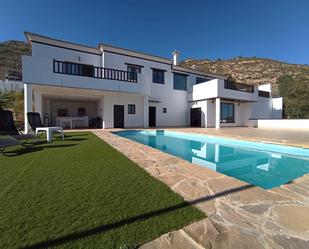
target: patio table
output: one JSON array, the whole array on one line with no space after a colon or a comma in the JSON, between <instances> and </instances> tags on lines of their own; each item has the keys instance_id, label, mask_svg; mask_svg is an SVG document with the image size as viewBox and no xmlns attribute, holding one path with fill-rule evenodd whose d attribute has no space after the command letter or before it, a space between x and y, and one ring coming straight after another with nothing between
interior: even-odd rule
<instances>
[{"instance_id":1,"label":"patio table","mask_svg":"<svg viewBox=\"0 0 309 249\"><path fill-rule=\"evenodd\" d=\"M63 141L64 139L63 128L61 127L37 127L36 130L36 135L37 135L39 131L45 131L47 134L47 139L46 137L47 142L52 142L53 138L53 132L55 131L59 131L61 133L62 139Z\"/></svg>"}]
</instances>

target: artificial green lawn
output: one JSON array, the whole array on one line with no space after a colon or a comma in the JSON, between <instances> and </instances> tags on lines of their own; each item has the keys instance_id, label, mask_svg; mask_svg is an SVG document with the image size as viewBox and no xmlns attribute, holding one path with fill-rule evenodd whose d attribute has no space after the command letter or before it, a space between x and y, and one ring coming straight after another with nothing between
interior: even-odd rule
<instances>
[{"instance_id":1,"label":"artificial green lawn","mask_svg":"<svg viewBox=\"0 0 309 249\"><path fill-rule=\"evenodd\" d=\"M203 218L204 214L195 208L190 206L180 197L162 183L152 177L141 168L91 133L68 133L65 141L56 140L50 144L42 143L26 148L20 146L8 148L6 153L0 156L0 248L117 248L121 249L134 248L169 231L178 229L191 222Z\"/></svg>"}]
</instances>

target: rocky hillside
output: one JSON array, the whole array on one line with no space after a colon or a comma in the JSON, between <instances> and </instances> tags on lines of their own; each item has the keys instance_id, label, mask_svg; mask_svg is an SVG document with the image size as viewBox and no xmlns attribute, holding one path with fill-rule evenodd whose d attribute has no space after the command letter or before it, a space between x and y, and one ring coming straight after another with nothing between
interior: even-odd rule
<instances>
[{"instance_id":1,"label":"rocky hillside","mask_svg":"<svg viewBox=\"0 0 309 249\"><path fill-rule=\"evenodd\" d=\"M271 83L273 84L273 88L276 92L277 90L276 82L279 77L283 75L300 76L304 77L309 78L309 65L290 64L275 60L263 58L254 58L238 57L233 59L225 60L219 60L213 61L205 59L206 60L200 60L188 59L182 62L182 66L191 68L207 72L215 73L224 75L229 77L240 83L257 83L255 84Z\"/></svg>"},{"instance_id":2,"label":"rocky hillside","mask_svg":"<svg viewBox=\"0 0 309 249\"><path fill-rule=\"evenodd\" d=\"M9 70L12 71L17 71L21 72L21 56L24 55L28 55L31 53L31 49L28 43L20 41L16 41L10 40L12 41L7 41L0 43L0 80L4 79Z\"/></svg>"}]
</instances>

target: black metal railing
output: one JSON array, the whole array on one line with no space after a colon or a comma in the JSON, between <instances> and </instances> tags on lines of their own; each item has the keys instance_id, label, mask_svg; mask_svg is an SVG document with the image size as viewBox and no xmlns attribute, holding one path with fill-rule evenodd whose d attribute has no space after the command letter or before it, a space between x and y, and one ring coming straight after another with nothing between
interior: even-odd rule
<instances>
[{"instance_id":1,"label":"black metal railing","mask_svg":"<svg viewBox=\"0 0 309 249\"><path fill-rule=\"evenodd\" d=\"M54 60L53 63L53 72L55 73L71 75L89 77L103 79L115 80L136 83L137 81L137 73L135 72L130 72L116 69L112 69L108 68L98 67L91 65L76 63L62 61Z\"/></svg>"},{"instance_id":2,"label":"black metal railing","mask_svg":"<svg viewBox=\"0 0 309 249\"><path fill-rule=\"evenodd\" d=\"M233 82L234 81L225 80L224 83L224 87L225 89L229 89L238 91L245 92L254 93L254 86L252 85L245 84Z\"/></svg>"},{"instance_id":3,"label":"black metal railing","mask_svg":"<svg viewBox=\"0 0 309 249\"><path fill-rule=\"evenodd\" d=\"M258 92L258 96L268 98L270 98L270 92L266 91L259 90Z\"/></svg>"}]
</instances>

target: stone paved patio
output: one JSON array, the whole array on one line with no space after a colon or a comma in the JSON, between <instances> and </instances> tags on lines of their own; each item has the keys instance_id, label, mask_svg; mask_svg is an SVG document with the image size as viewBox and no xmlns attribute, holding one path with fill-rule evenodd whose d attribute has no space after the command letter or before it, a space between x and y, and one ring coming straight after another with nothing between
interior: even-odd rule
<instances>
[{"instance_id":1,"label":"stone paved patio","mask_svg":"<svg viewBox=\"0 0 309 249\"><path fill-rule=\"evenodd\" d=\"M192 164L181 159L127 139L113 135L110 131L94 130L95 134L143 168L154 177L168 185L171 189L180 194L183 198L199 208L206 213L207 218L187 226L180 230L171 232L143 245L141 249L151 249L158 248L162 249L221 248L309 248L309 174L283 186L269 190L264 190L260 188L197 165ZM196 132L196 130L187 129L185 131Z\"/></svg>"}]
</instances>

